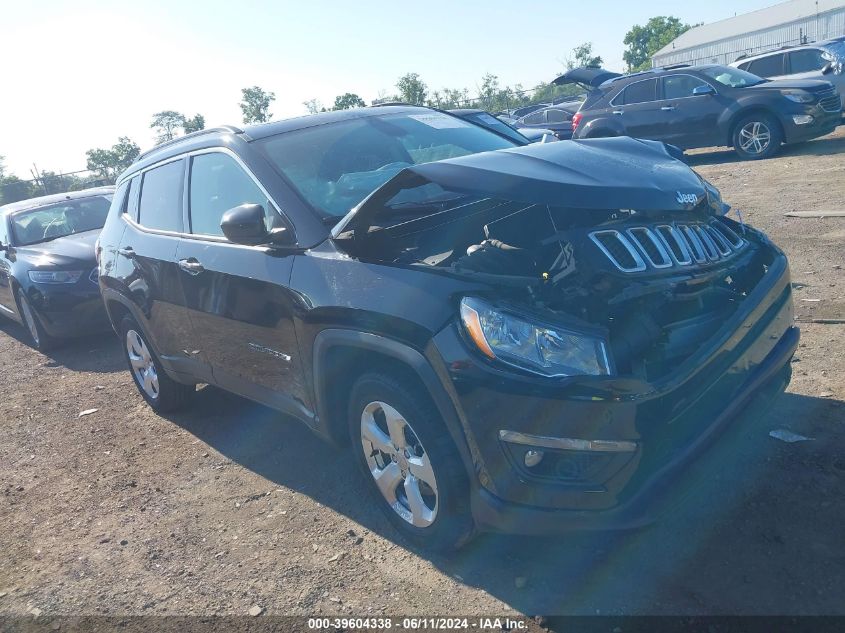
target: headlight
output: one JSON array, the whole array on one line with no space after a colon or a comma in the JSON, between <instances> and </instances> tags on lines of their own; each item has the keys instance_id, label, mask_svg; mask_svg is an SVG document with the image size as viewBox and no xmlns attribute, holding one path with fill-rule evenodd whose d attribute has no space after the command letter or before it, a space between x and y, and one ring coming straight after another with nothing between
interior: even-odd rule
<instances>
[{"instance_id":1,"label":"headlight","mask_svg":"<svg viewBox=\"0 0 845 633\"><path fill-rule=\"evenodd\" d=\"M512 314L500 311L480 300L467 297L461 301L460 311L463 324L472 340L481 352L490 358L537 373L552 377L580 375L606 375L610 373L606 343L601 339L563 329L559 327L536 324Z\"/></svg>"},{"instance_id":2,"label":"headlight","mask_svg":"<svg viewBox=\"0 0 845 633\"><path fill-rule=\"evenodd\" d=\"M782 93L786 98L794 102L799 103L811 103L814 99L813 95L805 91L801 90L783 90Z\"/></svg>"},{"instance_id":3,"label":"headlight","mask_svg":"<svg viewBox=\"0 0 845 633\"><path fill-rule=\"evenodd\" d=\"M82 271L66 271L62 270L56 271L36 270L32 270L28 272L30 280L36 283L61 284L69 284L76 283L84 272Z\"/></svg>"}]
</instances>

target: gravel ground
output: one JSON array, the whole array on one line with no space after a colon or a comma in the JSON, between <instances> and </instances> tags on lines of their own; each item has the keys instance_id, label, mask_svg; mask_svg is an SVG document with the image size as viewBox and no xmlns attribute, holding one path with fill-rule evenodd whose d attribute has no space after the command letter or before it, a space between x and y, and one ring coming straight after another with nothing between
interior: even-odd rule
<instances>
[{"instance_id":1,"label":"gravel ground","mask_svg":"<svg viewBox=\"0 0 845 633\"><path fill-rule=\"evenodd\" d=\"M656 524L638 532L570 534L545 539L483 536L452 557L434 556L409 549L370 503L348 456L321 443L302 427L265 408L212 388L201 389L191 410L164 418L153 414L137 394L112 334L77 341L46 356L27 347L21 327L0 321L0 615L246 614L256 606L265 614L413 615L454 614L845 614L845 406L845 325L811 321L845 319L845 218L795 219L782 215L793 210L825 211L845 209L845 127L835 134L791 149L768 161L741 164L728 151L695 152L690 161L749 222L765 230L790 255L802 339L789 392L774 402L756 403L734 422L722 440L678 480L679 508ZM770 430L782 428L808 436L813 440L789 445L768 436Z\"/></svg>"}]
</instances>

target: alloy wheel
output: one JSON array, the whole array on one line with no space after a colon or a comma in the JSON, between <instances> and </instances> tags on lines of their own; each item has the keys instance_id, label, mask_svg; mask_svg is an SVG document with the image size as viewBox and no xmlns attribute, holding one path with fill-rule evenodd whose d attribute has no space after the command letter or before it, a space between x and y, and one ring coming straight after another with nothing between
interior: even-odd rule
<instances>
[{"instance_id":1,"label":"alloy wheel","mask_svg":"<svg viewBox=\"0 0 845 633\"><path fill-rule=\"evenodd\" d=\"M428 527L435 521L438 509L438 498L437 483L429 457L417 435L406 419L395 409L384 402L374 401L366 406L361 415L361 440L368 468L381 494L393 510L406 522L418 528Z\"/></svg>"},{"instance_id":2,"label":"alloy wheel","mask_svg":"<svg viewBox=\"0 0 845 633\"><path fill-rule=\"evenodd\" d=\"M771 132L768 126L764 122L758 121L751 121L741 128L739 136L740 146L742 150L751 155L760 155L768 148L771 142Z\"/></svg>"},{"instance_id":3,"label":"alloy wheel","mask_svg":"<svg viewBox=\"0 0 845 633\"><path fill-rule=\"evenodd\" d=\"M129 329L126 334L126 347L130 365L136 381L150 399L156 399L159 394L159 382L155 365L152 355L142 337L135 330Z\"/></svg>"},{"instance_id":4,"label":"alloy wheel","mask_svg":"<svg viewBox=\"0 0 845 633\"><path fill-rule=\"evenodd\" d=\"M20 305L23 318L28 329L37 347L40 345L40 339L37 326L34 315L28 301L22 293L20 295Z\"/></svg>"}]
</instances>

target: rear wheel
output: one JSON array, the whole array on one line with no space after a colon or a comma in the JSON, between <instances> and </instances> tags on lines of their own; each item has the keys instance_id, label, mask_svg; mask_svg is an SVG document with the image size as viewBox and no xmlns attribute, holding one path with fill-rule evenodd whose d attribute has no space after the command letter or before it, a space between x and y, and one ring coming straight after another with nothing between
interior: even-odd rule
<instances>
[{"instance_id":1,"label":"rear wheel","mask_svg":"<svg viewBox=\"0 0 845 633\"><path fill-rule=\"evenodd\" d=\"M739 157L744 160L751 160L762 159L770 157L778 151L783 140L783 136L779 124L772 116L761 113L747 116L738 121L734 129L733 138L733 146Z\"/></svg>"},{"instance_id":2,"label":"rear wheel","mask_svg":"<svg viewBox=\"0 0 845 633\"><path fill-rule=\"evenodd\" d=\"M37 317L34 310L22 289L17 290L17 298L23 323L27 329L30 339L31 344L40 351L45 351L55 346L55 340L47 334Z\"/></svg>"},{"instance_id":3,"label":"rear wheel","mask_svg":"<svg viewBox=\"0 0 845 633\"><path fill-rule=\"evenodd\" d=\"M410 381L383 374L373 373L362 376L352 388L350 404L349 421L353 449L376 502L396 529L420 547L444 550L455 549L469 540L473 532L473 524L469 509L469 485L460 456L435 407L426 393Z\"/></svg>"},{"instance_id":4,"label":"rear wheel","mask_svg":"<svg viewBox=\"0 0 845 633\"><path fill-rule=\"evenodd\" d=\"M124 353L135 384L142 396L155 411L163 413L181 408L195 390L195 386L178 383L167 376L151 346L140 328L132 318L126 316L121 324L121 337L124 344Z\"/></svg>"}]
</instances>

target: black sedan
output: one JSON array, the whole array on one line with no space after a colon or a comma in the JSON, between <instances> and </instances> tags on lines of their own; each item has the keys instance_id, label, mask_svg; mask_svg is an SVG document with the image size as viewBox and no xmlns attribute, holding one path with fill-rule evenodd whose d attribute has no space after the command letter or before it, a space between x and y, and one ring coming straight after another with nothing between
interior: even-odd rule
<instances>
[{"instance_id":1,"label":"black sedan","mask_svg":"<svg viewBox=\"0 0 845 633\"><path fill-rule=\"evenodd\" d=\"M567 140L572 138L573 131L572 118L581 105L581 101L572 101L542 108L520 118L514 125L520 128L539 128L551 130L558 139Z\"/></svg>"},{"instance_id":2,"label":"black sedan","mask_svg":"<svg viewBox=\"0 0 845 633\"><path fill-rule=\"evenodd\" d=\"M103 187L21 201L0 207L0 313L26 326L33 345L43 351L55 344L57 340L88 333L109 327L98 288L95 244L108 213L114 188Z\"/></svg>"}]
</instances>

